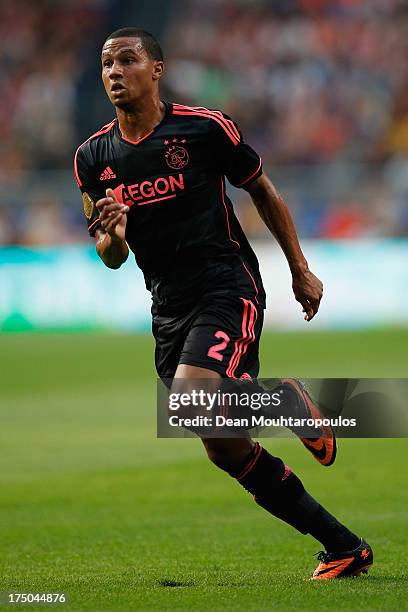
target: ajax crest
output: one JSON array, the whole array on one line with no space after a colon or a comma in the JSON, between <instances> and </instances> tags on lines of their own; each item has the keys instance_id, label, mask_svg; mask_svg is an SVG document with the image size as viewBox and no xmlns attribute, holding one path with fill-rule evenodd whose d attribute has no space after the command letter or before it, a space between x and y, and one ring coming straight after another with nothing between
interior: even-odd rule
<instances>
[{"instance_id":1,"label":"ajax crest","mask_svg":"<svg viewBox=\"0 0 408 612\"><path fill-rule=\"evenodd\" d=\"M187 149L179 144L176 138L171 141L165 141L164 144L169 145L165 153L165 158L168 166L173 169L179 170L183 168L188 164L189 160L189 155ZM185 138L180 142L185 143Z\"/></svg>"}]
</instances>

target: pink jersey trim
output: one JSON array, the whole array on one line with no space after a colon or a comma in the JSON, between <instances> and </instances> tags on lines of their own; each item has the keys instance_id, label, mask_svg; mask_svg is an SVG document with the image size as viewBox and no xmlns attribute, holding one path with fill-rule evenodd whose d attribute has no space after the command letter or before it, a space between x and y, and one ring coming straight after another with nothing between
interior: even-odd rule
<instances>
[{"instance_id":1,"label":"pink jersey trim","mask_svg":"<svg viewBox=\"0 0 408 612\"><path fill-rule=\"evenodd\" d=\"M173 111L172 111L174 115L195 116L199 116L211 119L218 123L227 135L234 145L238 145L240 141L239 132L238 136L233 132L230 126L224 118L221 120L217 114L216 115L217 111L210 111L206 109L202 111L193 109L192 107L183 107L180 105L173 105ZM235 131L236 129L234 125Z\"/></svg>"},{"instance_id":2,"label":"pink jersey trim","mask_svg":"<svg viewBox=\"0 0 408 612\"><path fill-rule=\"evenodd\" d=\"M232 120L225 117L221 111L217 110L212 110L205 107L198 106L196 107L186 106L188 105L175 104L176 108L180 110L190 111L204 113L208 114L213 117L217 117L225 126L230 133L239 141L241 140L241 136L237 128Z\"/></svg>"},{"instance_id":3,"label":"pink jersey trim","mask_svg":"<svg viewBox=\"0 0 408 612\"><path fill-rule=\"evenodd\" d=\"M240 183L235 185L235 187L239 188L243 186L247 183L251 181L256 175L258 173L262 166L262 160L260 157L260 161L259 164L257 168L250 176Z\"/></svg>"},{"instance_id":4,"label":"pink jersey trim","mask_svg":"<svg viewBox=\"0 0 408 612\"><path fill-rule=\"evenodd\" d=\"M150 136L155 130L156 129L153 129L142 137L136 141L133 141L127 138L121 134L121 139L133 145L138 145L144 140Z\"/></svg>"},{"instance_id":5,"label":"pink jersey trim","mask_svg":"<svg viewBox=\"0 0 408 612\"><path fill-rule=\"evenodd\" d=\"M257 442L256 444L256 448L254 454L252 458L237 477L237 481L242 479L251 471L258 461L263 449L263 447Z\"/></svg>"},{"instance_id":6,"label":"pink jersey trim","mask_svg":"<svg viewBox=\"0 0 408 612\"><path fill-rule=\"evenodd\" d=\"M256 302L258 303L258 288L253 277L247 267L244 261L243 264L243 266L250 277L253 284L256 292L255 297Z\"/></svg>"},{"instance_id":7,"label":"pink jersey trim","mask_svg":"<svg viewBox=\"0 0 408 612\"><path fill-rule=\"evenodd\" d=\"M218 117L221 121L226 123L226 125L229 129L235 136L238 140L239 141L241 141L241 136L236 126L232 120L225 117L221 111L217 110L213 110L207 109L204 107L194 107L193 106L194 110L203 111L207 111L211 114L213 114Z\"/></svg>"},{"instance_id":8,"label":"pink jersey trim","mask_svg":"<svg viewBox=\"0 0 408 612\"><path fill-rule=\"evenodd\" d=\"M232 239L229 220L228 210L227 205L225 201L225 190L224 179L222 175L221 178L221 186L222 202L224 206L226 217L226 218L228 233L229 240L237 245L238 248L240 248L240 244L236 240Z\"/></svg>"},{"instance_id":9,"label":"pink jersey trim","mask_svg":"<svg viewBox=\"0 0 408 612\"><path fill-rule=\"evenodd\" d=\"M251 301L241 297L244 304L244 309L242 321L242 336L235 341L235 345L234 352L230 360L226 373L229 378L236 378L235 373L236 370L242 357L246 352L249 344L255 341L255 335L254 328L257 318L257 311L255 306Z\"/></svg>"},{"instance_id":10,"label":"pink jersey trim","mask_svg":"<svg viewBox=\"0 0 408 612\"><path fill-rule=\"evenodd\" d=\"M100 130L93 134L77 148L74 157L74 172L78 187L82 187L82 182L79 176L77 164L77 156L80 148L92 139L98 136L110 131L116 121L116 118L101 128Z\"/></svg>"},{"instance_id":11,"label":"pink jersey trim","mask_svg":"<svg viewBox=\"0 0 408 612\"><path fill-rule=\"evenodd\" d=\"M88 226L88 231L90 231L100 220L99 216L98 218L94 220L90 226Z\"/></svg>"}]
</instances>

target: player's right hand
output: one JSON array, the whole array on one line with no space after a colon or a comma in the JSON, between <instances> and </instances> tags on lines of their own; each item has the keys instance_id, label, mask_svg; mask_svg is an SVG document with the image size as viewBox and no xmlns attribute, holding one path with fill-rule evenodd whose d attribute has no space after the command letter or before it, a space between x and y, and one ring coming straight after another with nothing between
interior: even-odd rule
<instances>
[{"instance_id":1,"label":"player's right hand","mask_svg":"<svg viewBox=\"0 0 408 612\"><path fill-rule=\"evenodd\" d=\"M113 190L109 188L106 191L106 197L101 199L95 203L100 215L100 221L103 231L110 235L111 239L115 241L121 241L125 240L125 234L127 219L127 212L129 211L129 207L118 201Z\"/></svg>"}]
</instances>

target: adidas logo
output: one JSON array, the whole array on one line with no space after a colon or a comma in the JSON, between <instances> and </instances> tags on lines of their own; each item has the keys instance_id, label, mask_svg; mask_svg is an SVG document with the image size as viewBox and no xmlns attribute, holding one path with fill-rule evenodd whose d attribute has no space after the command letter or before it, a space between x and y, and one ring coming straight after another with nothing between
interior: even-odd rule
<instances>
[{"instance_id":1,"label":"adidas logo","mask_svg":"<svg viewBox=\"0 0 408 612\"><path fill-rule=\"evenodd\" d=\"M110 167L111 166L107 166L101 174L99 178L100 178L101 181L108 180L116 178L116 175Z\"/></svg>"}]
</instances>

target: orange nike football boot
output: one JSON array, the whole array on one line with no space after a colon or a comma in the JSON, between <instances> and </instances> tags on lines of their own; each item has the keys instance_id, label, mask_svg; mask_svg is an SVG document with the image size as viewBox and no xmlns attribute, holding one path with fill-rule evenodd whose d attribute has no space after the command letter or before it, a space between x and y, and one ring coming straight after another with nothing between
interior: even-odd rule
<instances>
[{"instance_id":1,"label":"orange nike football boot","mask_svg":"<svg viewBox=\"0 0 408 612\"><path fill-rule=\"evenodd\" d=\"M355 550L338 553L331 553L323 551L319 552L317 556L320 563L312 575L311 580L325 580L349 577L355 577L368 573L368 569L373 565L373 553L371 548L365 540L361 539L360 545Z\"/></svg>"},{"instance_id":2,"label":"orange nike football boot","mask_svg":"<svg viewBox=\"0 0 408 612\"><path fill-rule=\"evenodd\" d=\"M312 437L303 437L297 433L296 428L292 429L307 449L320 464L324 466L331 466L335 461L337 449L335 433L330 425L320 425L315 430L316 434ZM302 383L295 379L290 378L282 380L282 386L287 386L294 391L300 402L301 408L305 411L304 418L309 418L323 420L325 417L312 399Z\"/></svg>"}]
</instances>

